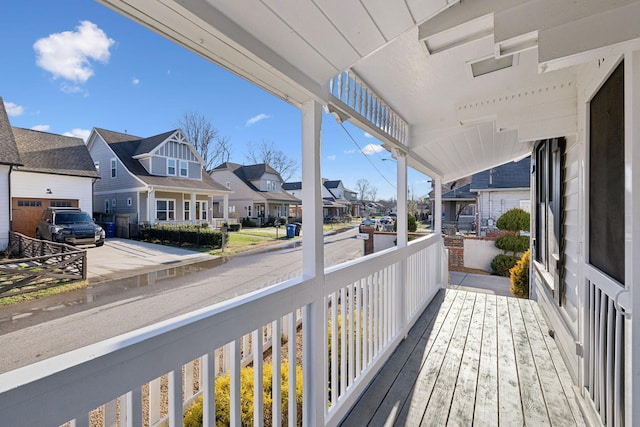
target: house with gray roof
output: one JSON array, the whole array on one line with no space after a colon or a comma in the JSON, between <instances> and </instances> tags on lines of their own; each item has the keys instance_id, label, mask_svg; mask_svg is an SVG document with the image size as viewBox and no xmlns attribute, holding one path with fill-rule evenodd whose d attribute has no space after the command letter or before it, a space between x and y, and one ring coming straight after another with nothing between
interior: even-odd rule
<instances>
[{"instance_id":1,"label":"house with gray roof","mask_svg":"<svg viewBox=\"0 0 640 427\"><path fill-rule=\"evenodd\" d=\"M300 205L301 200L283 190L283 180L279 173L266 163L247 165L242 165L230 162L225 162L210 171L211 177L220 184L233 192L229 197L229 206L230 216L238 219L247 218L260 225L268 224L272 220L283 216L289 217L290 208Z\"/></svg>"},{"instance_id":2,"label":"house with gray roof","mask_svg":"<svg viewBox=\"0 0 640 427\"><path fill-rule=\"evenodd\" d=\"M496 221L504 212L515 207L530 211L531 206L530 202L531 198L530 190L531 182L531 158L527 157L516 162L511 162L488 169L472 175L470 191L476 193L476 207L478 215L479 230L495 227Z\"/></svg>"},{"instance_id":3,"label":"house with gray roof","mask_svg":"<svg viewBox=\"0 0 640 427\"><path fill-rule=\"evenodd\" d=\"M326 222L345 217L347 215L354 215L353 208L354 204L350 198L357 193L345 188L341 180L329 180L323 177L322 182L323 212L323 216ZM302 181L283 183L283 189L293 196L300 198L302 197ZM301 217L301 209L299 210L291 216Z\"/></svg>"},{"instance_id":4,"label":"house with gray roof","mask_svg":"<svg viewBox=\"0 0 640 427\"><path fill-rule=\"evenodd\" d=\"M13 172L15 167L22 165L22 163L5 107L2 99L0 96L0 250L4 250L8 244L8 238L11 227L11 193L10 184L13 177Z\"/></svg>"},{"instance_id":5,"label":"house with gray roof","mask_svg":"<svg viewBox=\"0 0 640 427\"><path fill-rule=\"evenodd\" d=\"M92 212L92 184L99 176L87 149L82 139L28 129L11 127L2 99L0 97L0 201L0 250L5 248L8 243L8 234L10 230L35 238L38 221L47 207L77 207L88 212Z\"/></svg>"},{"instance_id":6,"label":"house with gray roof","mask_svg":"<svg viewBox=\"0 0 640 427\"><path fill-rule=\"evenodd\" d=\"M131 223L137 222L160 223L216 223L215 217L221 222L227 218L225 206L231 191L213 180L204 169L204 162L193 146L179 129L173 130L146 138L94 127L86 145L102 179L95 184L93 198L96 212L106 216L128 216ZM214 206L214 198L221 200L222 206L218 208Z\"/></svg>"},{"instance_id":7,"label":"house with gray roof","mask_svg":"<svg viewBox=\"0 0 640 427\"><path fill-rule=\"evenodd\" d=\"M31 237L36 237L36 229L38 221L47 207L77 207L91 214L93 210L92 189L94 182L100 178L83 140L79 138L14 127L12 128L16 144L23 164L15 167L11 177L11 188L12 230Z\"/></svg>"}]
</instances>

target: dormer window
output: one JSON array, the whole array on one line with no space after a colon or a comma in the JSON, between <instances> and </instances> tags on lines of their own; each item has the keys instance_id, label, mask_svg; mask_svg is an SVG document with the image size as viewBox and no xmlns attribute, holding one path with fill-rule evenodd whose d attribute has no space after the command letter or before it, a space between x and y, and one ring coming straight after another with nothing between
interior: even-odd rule
<instances>
[{"instance_id":1,"label":"dormer window","mask_svg":"<svg viewBox=\"0 0 640 427\"><path fill-rule=\"evenodd\" d=\"M172 176L176 176L176 160L174 159L168 159L167 162L167 175Z\"/></svg>"},{"instance_id":2,"label":"dormer window","mask_svg":"<svg viewBox=\"0 0 640 427\"><path fill-rule=\"evenodd\" d=\"M180 176L183 177L187 177L188 175L188 164L186 161L182 160L180 162Z\"/></svg>"}]
</instances>

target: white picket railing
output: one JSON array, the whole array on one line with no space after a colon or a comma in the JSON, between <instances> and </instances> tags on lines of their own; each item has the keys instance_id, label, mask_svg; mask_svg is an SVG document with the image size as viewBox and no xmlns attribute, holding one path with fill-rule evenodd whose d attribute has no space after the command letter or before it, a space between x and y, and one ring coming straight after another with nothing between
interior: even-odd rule
<instances>
[{"instance_id":1,"label":"white picket railing","mask_svg":"<svg viewBox=\"0 0 640 427\"><path fill-rule=\"evenodd\" d=\"M407 122L388 105L356 75L353 71L349 70L338 74L329 81L329 92L333 99L333 103L348 111L352 115L356 115L363 120L371 124L387 136L401 144L407 146L409 128Z\"/></svg>"},{"instance_id":2,"label":"white picket railing","mask_svg":"<svg viewBox=\"0 0 640 427\"><path fill-rule=\"evenodd\" d=\"M303 398L303 411L322 414L325 425L336 425L354 403L427 305L446 280L446 253L439 234L414 241L406 248L392 249L327 269L323 280L296 278L252 293L0 375L0 410L3 425L61 425L71 420L75 426L95 425L95 418L104 426L182 425L184 408L202 394L204 426L215 426L215 406L228 401L231 425L240 425L241 366L250 358L254 368L254 425L262 425L264 404L262 391L263 349L270 344L273 372L272 425L281 425L286 414L288 425L300 424L302 414L294 399L289 399L287 408L281 408L281 352L282 340L272 338L286 335L288 350L288 390L296 390L296 361L300 361L300 346L297 336L308 324L310 307L320 307L328 327L313 342L302 342L302 365L323 371L325 380L308 384L320 399ZM215 400L215 379L223 372L229 373L230 393L224 400ZM314 357L318 362L319 368L311 363Z\"/></svg>"},{"instance_id":3,"label":"white picket railing","mask_svg":"<svg viewBox=\"0 0 640 427\"><path fill-rule=\"evenodd\" d=\"M625 426L624 413L625 409L624 390L625 342L625 317L631 314L624 307L629 307L628 300L629 293L618 284L590 265L585 263L586 288L585 325L585 396L591 404L592 408L598 415L603 426Z\"/></svg>"}]
</instances>

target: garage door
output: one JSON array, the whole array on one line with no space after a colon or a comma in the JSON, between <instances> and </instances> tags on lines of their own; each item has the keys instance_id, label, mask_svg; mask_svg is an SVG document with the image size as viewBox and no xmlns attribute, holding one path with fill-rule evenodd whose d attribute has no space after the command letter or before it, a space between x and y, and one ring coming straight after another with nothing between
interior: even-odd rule
<instances>
[{"instance_id":1,"label":"garage door","mask_svg":"<svg viewBox=\"0 0 640 427\"><path fill-rule=\"evenodd\" d=\"M12 198L12 230L30 237L35 237L35 231L39 220L44 210L48 207L79 207L78 200L55 199Z\"/></svg>"}]
</instances>

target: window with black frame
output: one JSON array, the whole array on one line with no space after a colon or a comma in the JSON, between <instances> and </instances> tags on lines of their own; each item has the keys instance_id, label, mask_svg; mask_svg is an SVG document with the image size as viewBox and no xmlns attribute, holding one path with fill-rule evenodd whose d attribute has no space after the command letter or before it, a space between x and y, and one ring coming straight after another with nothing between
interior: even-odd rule
<instances>
[{"instance_id":1,"label":"window with black frame","mask_svg":"<svg viewBox=\"0 0 640 427\"><path fill-rule=\"evenodd\" d=\"M564 299L564 262L563 258L564 246L564 208L563 203L565 142L564 138L555 138L537 142L535 149L534 163L535 183L535 237L533 258L536 262L537 267L542 269L554 277L552 281L545 281L552 292L556 301L561 305Z\"/></svg>"}]
</instances>

